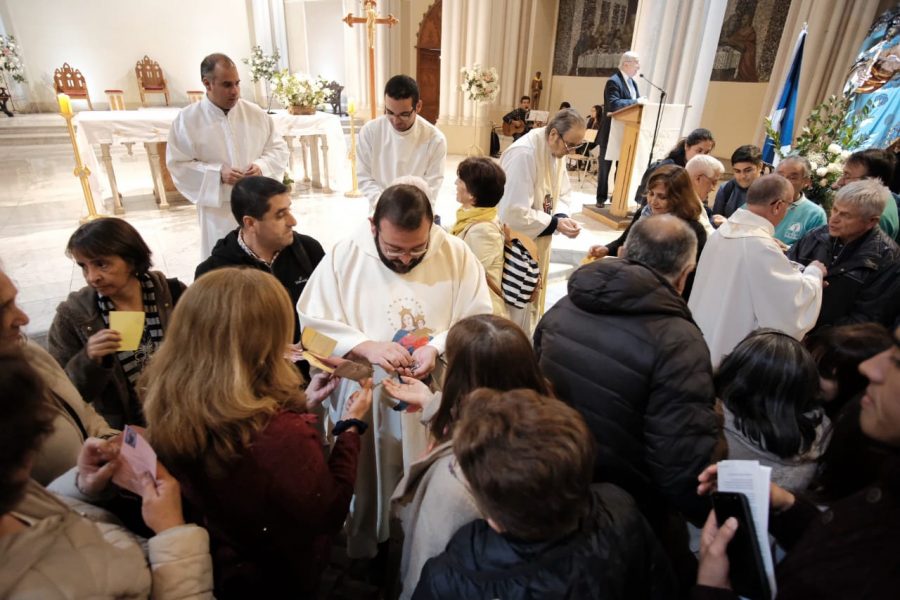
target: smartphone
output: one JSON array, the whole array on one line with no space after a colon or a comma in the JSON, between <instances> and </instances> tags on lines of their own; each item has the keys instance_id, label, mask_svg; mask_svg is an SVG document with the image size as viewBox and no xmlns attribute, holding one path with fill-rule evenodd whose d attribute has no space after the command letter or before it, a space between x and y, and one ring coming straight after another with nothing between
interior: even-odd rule
<instances>
[{"instance_id":1,"label":"smartphone","mask_svg":"<svg viewBox=\"0 0 900 600\"><path fill-rule=\"evenodd\" d=\"M738 520L738 528L733 539L728 543L727 551L729 562L730 579L733 591L740 596L753 600L771 600L771 590L765 569L749 504L744 493L718 492L712 494L712 501L718 525L721 526L730 516Z\"/></svg>"}]
</instances>

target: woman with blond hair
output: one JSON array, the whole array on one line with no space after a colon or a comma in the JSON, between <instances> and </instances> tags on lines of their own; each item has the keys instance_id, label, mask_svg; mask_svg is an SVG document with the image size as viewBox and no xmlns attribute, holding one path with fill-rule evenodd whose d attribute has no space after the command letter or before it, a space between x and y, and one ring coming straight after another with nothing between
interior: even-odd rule
<instances>
[{"instance_id":1,"label":"woman with blond hair","mask_svg":"<svg viewBox=\"0 0 900 600\"><path fill-rule=\"evenodd\" d=\"M208 273L187 289L174 314L166 339L142 378L148 438L161 460L179 480L192 515L210 531L217 598L312 596L327 561L331 536L339 531L347 514L355 482L360 438L367 425L360 420L371 406L371 385L351 399L333 431L335 442L326 461L315 420L307 411L322 401L335 386L322 375L315 376L303 397L301 375L284 356L293 334L292 308L286 290L272 275L256 270L227 268Z\"/></svg>"}]
</instances>

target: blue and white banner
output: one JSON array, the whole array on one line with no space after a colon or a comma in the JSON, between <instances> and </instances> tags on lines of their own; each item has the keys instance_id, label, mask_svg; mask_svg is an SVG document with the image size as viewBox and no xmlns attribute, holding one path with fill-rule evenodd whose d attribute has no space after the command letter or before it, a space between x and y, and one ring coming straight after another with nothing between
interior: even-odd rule
<instances>
[{"instance_id":1,"label":"blue and white banner","mask_svg":"<svg viewBox=\"0 0 900 600\"><path fill-rule=\"evenodd\" d=\"M767 136L762 152L762 157L765 162L772 164L777 164L777 156L775 152L776 143L782 155L786 154L791 150L799 91L801 66L807 30L804 25L795 46L790 67L778 98L770 115L773 129L778 133L778 140L773 140Z\"/></svg>"}]
</instances>

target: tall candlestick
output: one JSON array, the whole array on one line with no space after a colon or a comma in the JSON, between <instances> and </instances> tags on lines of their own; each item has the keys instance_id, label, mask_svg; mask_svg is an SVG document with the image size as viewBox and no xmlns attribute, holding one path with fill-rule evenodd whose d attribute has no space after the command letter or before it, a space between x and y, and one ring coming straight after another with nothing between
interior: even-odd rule
<instances>
[{"instance_id":1,"label":"tall candlestick","mask_svg":"<svg viewBox=\"0 0 900 600\"><path fill-rule=\"evenodd\" d=\"M79 178L88 212L88 215L80 220L80 224L107 216L102 214L97 214L89 181L90 169L83 164L78 147L74 127L72 123L73 115L71 108L71 102L68 96L64 94L59 94L58 99L61 116L65 119L67 128L75 157L76 167L73 174Z\"/></svg>"},{"instance_id":2,"label":"tall candlestick","mask_svg":"<svg viewBox=\"0 0 900 600\"><path fill-rule=\"evenodd\" d=\"M354 117L356 110L355 102L351 99L348 103L348 112L350 119L350 148L348 156L351 163L352 190L345 192L345 197L360 197L362 195L358 187L358 181L356 155L355 133L354 122Z\"/></svg>"}]
</instances>

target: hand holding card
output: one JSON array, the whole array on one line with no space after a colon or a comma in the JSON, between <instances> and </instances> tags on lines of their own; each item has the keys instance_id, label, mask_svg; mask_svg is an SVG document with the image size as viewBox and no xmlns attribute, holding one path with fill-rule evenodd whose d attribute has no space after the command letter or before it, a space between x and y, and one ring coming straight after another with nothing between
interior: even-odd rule
<instances>
[{"instance_id":1,"label":"hand holding card","mask_svg":"<svg viewBox=\"0 0 900 600\"><path fill-rule=\"evenodd\" d=\"M126 426L122 435L122 441L119 453L120 461L113 478L115 484L136 494L143 495L144 489L143 475L148 474L155 480L157 476L157 457L155 452L149 444L138 431L130 426Z\"/></svg>"},{"instance_id":2,"label":"hand holding card","mask_svg":"<svg viewBox=\"0 0 900 600\"><path fill-rule=\"evenodd\" d=\"M103 493L107 487L118 466L119 445L116 440L104 440L96 438L88 438L82 446L77 461L78 474L76 484L77 488L83 493L89 496L97 496Z\"/></svg>"},{"instance_id":3,"label":"hand holding card","mask_svg":"<svg viewBox=\"0 0 900 600\"><path fill-rule=\"evenodd\" d=\"M305 327L301 333L302 356L310 365L330 374L334 371L334 367L323 361L328 359L332 354L337 344L335 340L321 333L310 327Z\"/></svg>"},{"instance_id":4,"label":"hand holding card","mask_svg":"<svg viewBox=\"0 0 900 600\"><path fill-rule=\"evenodd\" d=\"M142 311L110 311L109 316L109 325L111 329L120 333L121 337L121 343L119 347L119 351L134 351L138 349L143 335L145 320L145 313Z\"/></svg>"}]
</instances>

